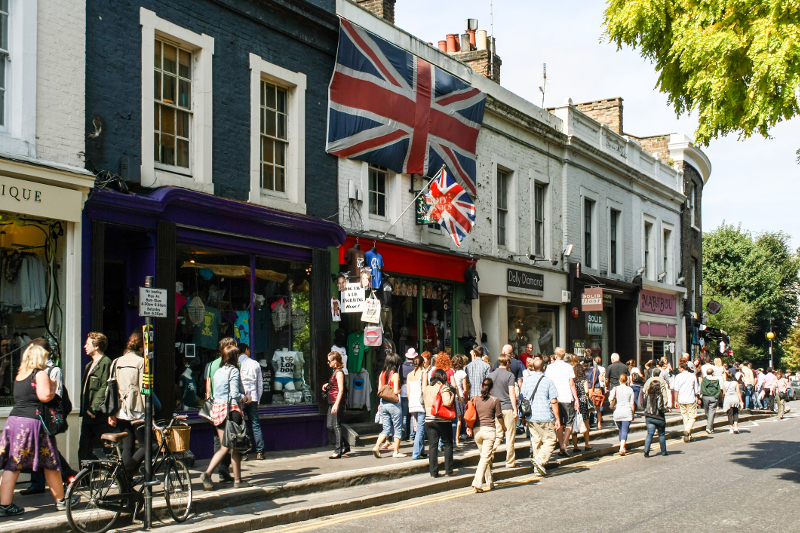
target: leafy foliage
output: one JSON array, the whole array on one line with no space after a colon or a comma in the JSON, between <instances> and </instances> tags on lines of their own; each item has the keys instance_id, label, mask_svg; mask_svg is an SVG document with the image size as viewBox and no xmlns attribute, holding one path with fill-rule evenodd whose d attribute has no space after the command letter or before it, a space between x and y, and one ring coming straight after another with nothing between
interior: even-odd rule
<instances>
[{"instance_id":1,"label":"leafy foliage","mask_svg":"<svg viewBox=\"0 0 800 533\"><path fill-rule=\"evenodd\" d=\"M728 315L724 307L719 320L728 320L724 326L718 326L727 331L735 330L744 334L746 345L766 353L769 345L766 335L770 328L770 321L778 342L788 336L798 315L798 273L800 269L800 258L788 248L789 236L782 232L768 232L754 236L748 232L723 222L720 227L704 236L703 250L704 260L703 265L704 297L713 298L721 302L726 298L734 308L734 312ZM748 323L741 317L734 317L735 313L742 313L746 316L752 316Z\"/></svg>"},{"instance_id":2,"label":"leafy foliage","mask_svg":"<svg viewBox=\"0 0 800 533\"><path fill-rule=\"evenodd\" d=\"M651 61L659 74L657 88L666 94L677 115L698 110L699 123L695 135L698 144L707 145L710 140L736 131L744 139L756 132L767 138L771 128L781 121L790 119L799 113L798 92L800 88L800 3L795 0L715 0L704 2L689 0L609 0L605 15L605 37L619 49L626 45L639 50L642 57Z\"/></svg>"},{"instance_id":3,"label":"leafy foliage","mask_svg":"<svg viewBox=\"0 0 800 533\"><path fill-rule=\"evenodd\" d=\"M800 325L796 325L790 332L788 336L781 344L783 354L781 358L781 367L794 371L800 371Z\"/></svg>"},{"instance_id":4,"label":"leafy foliage","mask_svg":"<svg viewBox=\"0 0 800 533\"><path fill-rule=\"evenodd\" d=\"M758 328L756 321L758 309L756 305L738 298L725 295L717 295L713 298L723 306L721 310L717 315L708 315L707 326L726 331L729 337L731 346L734 351L736 360L758 360L765 357L765 352L760 348L749 344L749 337L755 333ZM705 307L711 299L709 295L711 291L708 286L704 285L704 295L703 302Z\"/></svg>"}]
</instances>

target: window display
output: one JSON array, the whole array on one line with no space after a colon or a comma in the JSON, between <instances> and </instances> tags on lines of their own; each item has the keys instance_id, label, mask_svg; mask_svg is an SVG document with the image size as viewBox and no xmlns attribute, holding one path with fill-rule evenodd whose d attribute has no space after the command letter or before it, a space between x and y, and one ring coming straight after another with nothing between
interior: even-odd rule
<instances>
[{"instance_id":1,"label":"window display","mask_svg":"<svg viewBox=\"0 0 800 533\"><path fill-rule=\"evenodd\" d=\"M13 406L13 384L21 359L22 353L33 338L44 337L50 342L54 364L59 364L60 345L64 318L61 303L64 284L63 271L60 267L63 257L63 246L59 247L59 237L63 236L63 227L61 222L40 219L0 212L0 406L8 407Z\"/></svg>"},{"instance_id":2,"label":"window display","mask_svg":"<svg viewBox=\"0 0 800 533\"><path fill-rule=\"evenodd\" d=\"M295 404L311 404L314 398L310 374L310 266L306 263L279 260L179 244L177 253L176 320L177 367L178 409L197 409L205 396L207 366L217 358L219 340L232 336L239 346L246 345L250 348L253 359L261 365L264 383L260 405ZM255 265L255 276L251 275Z\"/></svg>"},{"instance_id":3,"label":"window display","mask_svg":"<svg viewBox=\"0 0 800 533\"><path fill-rule=\"evenodd\" d=\"M542 305L536 303L508 300L508 317L509 321L508 330L509 343L513 346L514 352L518 354L525 350L527 344L533 344L533 354L553 355L555 348L555 340L557 336L557 307Z\"/></svg>"}]
</instances>

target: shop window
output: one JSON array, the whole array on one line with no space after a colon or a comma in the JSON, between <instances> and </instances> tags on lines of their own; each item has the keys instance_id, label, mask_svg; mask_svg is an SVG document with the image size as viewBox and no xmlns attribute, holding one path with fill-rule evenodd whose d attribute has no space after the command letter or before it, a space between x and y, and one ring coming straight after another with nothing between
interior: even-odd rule
<instances>
[{"instance_id":1,"label":"shop window","mask_svg":"<svg viewBox=\"0 0 800 533\"><path fill-rule=\"evenodd\" d=\"M534 213L534 252L537 257L544 257L544 210L545 186L541 184L536 184L534 188L534 202L535 206Z\"/></svg>"},{"instance_id":2,"label":"shop window","mask_svg":"<svg viewBox=\"0 0 800 533\"><path fill-rule=\"evenodd\" d=\"M391 325L390 335L395 342L398 353L404 353L407 349L412 347L419 351L430 351L434 353L441 351L452 352L453 344L452 313L453 284L448 284L396 276L391 276L391 282L394 287L391 306L392 312L389 321ZM422 299L422 317L418 313L420 303L418 298ZM420 317L422 324L422 331L420 335L419 327Z\"/></svg>"},{"instance_id":3,"label":"shop window","mask_svg":"<svg viewBox=\"0 0 800 533\"><path fill-rule=\"evenodd\" d=\"M155 123L154 130L154 147L155 161L160 164L190 169L190 153L192 110L192 52L158 38L154 42L155 55L154 90L155 105L154 112Z\"/></svg>"},{"instance_id":4,"label":"shop window","mask_svg":"<svg viewBox=\"0 0 800 533\"><path fill-rule=\"evenodd\" d=\"M497 245L503 247L507 246L508 214L508 191L509 173L503 170L497 169Z\"/></svg>"},{"instance_id":5,"label":"shop window","mask_svg":"<svg viewBox=\"0 0 800 533\"><path fill-rule=\"evenodd\" d=\"M674 365L675 362L668 349L669 343L673 341L647 340L641 340L638 358L637 365L642 366L648 361L661 359L666 355L672 364Z\"/></svg>"},{"instance_id":6,"label":"shop window","mask_svg":"<svg viewBox=\"0 0 800 533\"><path fill-rule=\"evenodd\" d=\"M386 215L386 189L387 173L384 169L373 167L369 167L369 214L384 218Z\"/></svg>"},{"instance_id":7,"label":"shop window","mask_svg":"<svg viewBox=\"0 0 800 533\"><path fill-rule=\"evenodd\" d=\"M190 410L200 407L206 391L206 379L210 366L218 356L219 340L231 336L239 346L248 345L253 359L262 367L263 392L259 401L260 405L311 404L314 398L311 376L310 279L310 264L258 257L178 244L177 279L183 292L176 295L176 340L179 352L176 357L180 408ZM255 276L251 283L251 262L255 262ZM191 303L197 299L201 304Z\"/></svg>"},{"instance_id":8,"label":"shop window","mask_svg":"<svg viewBox=\"0 0 800 533\"><path fill-rule=\"evenodd\" d=\"M557 329L557 307L541 305L536 303L508 300L508 342L513 346L514 352L518 354L525 350L527 344L533 344L533 353L540 353L544 355L553 355L558 334Z\"/></svg>"},{"instance_id":9,"label":"shop window","mask_svg":"<svg viewBox=\"0 0 800 533\"><path fill-rule=\"evenodd\" d=\"M64 316L62 304L64 297L65 282L63 271L58 265L63 262L63 245L57 237L64 235L61 222L29 218L2 212L0 218L0 305L0 406L13 407L13 386L23 353L32 340L41 337L47 339L51 347L51 357L57 366L61 365L60 356L63 350L61 345Z\"/></svg>"},{"instance_id":10,"label":"shop window","mask_svg":"<svg viewBox=\"0 0 800 533\"><path fill-rule=\"evenodd\" d=\"M261 141L261 189L279 192L286 192L286 157L288 146L288 119L287 90L267 81L261 80L261 125L260 129Z\"/></svg>"},{"instance_id":11,"label":"shop window","mask_svg":"<svg viewBox=\"0 0 800 533\"><path fill-rule=\"evenodd\" d=\"M618 239L618 226L620 214L619 210L611 209L610 212L610 263L610 274L619 274L617 260L618 262L618 249L617 245Z\"/></svg>"}]
</instances>

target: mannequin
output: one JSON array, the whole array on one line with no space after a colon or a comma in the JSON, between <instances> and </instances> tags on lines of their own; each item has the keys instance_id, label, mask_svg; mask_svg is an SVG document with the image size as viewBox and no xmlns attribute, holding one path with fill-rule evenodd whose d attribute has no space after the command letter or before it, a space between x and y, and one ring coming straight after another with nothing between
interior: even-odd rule
<instances>
[{"instance_id":1,"label":"mannequin","mask_svg":"<svg viewBox=\"0 0 800 533\"><path fill-rule=\"evenodd\" d=\"M367 267L371 268L372 280L372 289L380 289L382 282L382 274L381 270L384 266L383 258L378 252L375 245L373 245L372 249L368 252L365 255Z\"/></svg>"},{"instance_id":2,"label":"mannequin","mask_svg":"<svg viewBox=\"0 0 800 533\"><path fill-rule=\"evenodd\" d=\"M294 387L299 390L302 390L305 383L303 372L303 369L305 361L304 356L302 352L296 352L296 355L294 359L293 380Z\"/></svg>"},{"instance_id":3,"label":"mannequin","mask_svg":"<svg viewBox=\"0 0 800 533\"><path fill-rule=\"evenodd\" d=\"M272 359L275 370L275 390L280 391L284 390L291 391L295 390L294 376L295 374L295 359L299 352L288 351L287 347L275 352ZM302 362L300 366L302 369Z\"/></svg>"},{"instance_id":4,"label":"mannequin","mask_svg":"<svg viewBox=\"0 0 800 533\"><path fill-rule=\"evenodd\" d=\"M533 345L533 353L540 353L541 351L539 343L540 333L533 323L526 333L528 339L528 343Z\"/></svg>"},{"instance_id":5,"label":"mannequin","mask_svg":"<svg viewBox=\"0 0 800 533\"><path fill-rule=\"evenodd\" d=\"M360 275L360 269L366 266L365 255L358 242L356 242L354 246L346 251L345 256L345 260L348 265L349 274L351 279L357 279Z\"/></svg>"}]
</instances>

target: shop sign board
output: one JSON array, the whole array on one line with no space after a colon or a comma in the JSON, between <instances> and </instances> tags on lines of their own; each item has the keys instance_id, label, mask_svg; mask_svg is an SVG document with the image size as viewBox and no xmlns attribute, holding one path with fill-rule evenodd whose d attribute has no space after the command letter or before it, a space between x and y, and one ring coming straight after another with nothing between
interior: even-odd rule
<instances>
[{"instance_id":1,"label":"shop sign board","mask_svg":"<svg viewBox=\"0 0 800 533\"><path fill-rule=\"evenodd\" d=\"M345 290L341 292L341 313L361 313L364 311L365 297L365 290L360 283L347 283Z\"/></svg>"},{"instance_id":2,"label":"shop sign board","mask_svg":"<svg viewBox=\"0 0 800 533\"><path fill-rule=\"evenodd\" d=\"M80 222L82 215L82 193L78 191L4 176L0 176L0 210L72 222Z\"/></svg>"},{"instance_id":3,"label":"shop sign board","mask_svg":"<svg viewBox=\"0 0 800 533\"><path fill-rule=\"evenodd\" d=\"M582 311L603 311L603 290L600 286L595 288L585 288L581 296L581 307Z\"/></svg>"},{"instance_id":4,"label":"shop sign board","mask_svg":"<svg viewBox=\"0 0 800 533\"><path fill-rule=\"evenodd\" d=\"M603 317L601 313L594 312L590 312L586 314L587 335L594 336L603 337Z\"/></svg>"},{"instance_id":5,"label":"shop sign board","mask_svg":"<svg viewBox=\"0 0 800 533\"><path fill-rule=\"evenodd\" d=\"M525 294L536 296L544 296L544 275L538 274L515 269L507 268L507 291L510 292Z\"/></svg>"},{"instance_id":6,"label":"shop sign board","mask_svg":"<svg viewBox=\"0 0 800 533\"><path fill-rule=\"evenodd\" d=\"M677 315L676 296L649 290L640 290L639 303L640 312L662 315L673 316Z\"/></svg>"},{"instance_id":7,"label":"shop sign board","mask_svg":"<svg viewBox=\"0 0 800 533\"><path fill-rule=\"evenodd\" d=\"M139 317L167 318L167 289L158 289L143 287L139 287Z\"/></svg>"}]
</instances>

